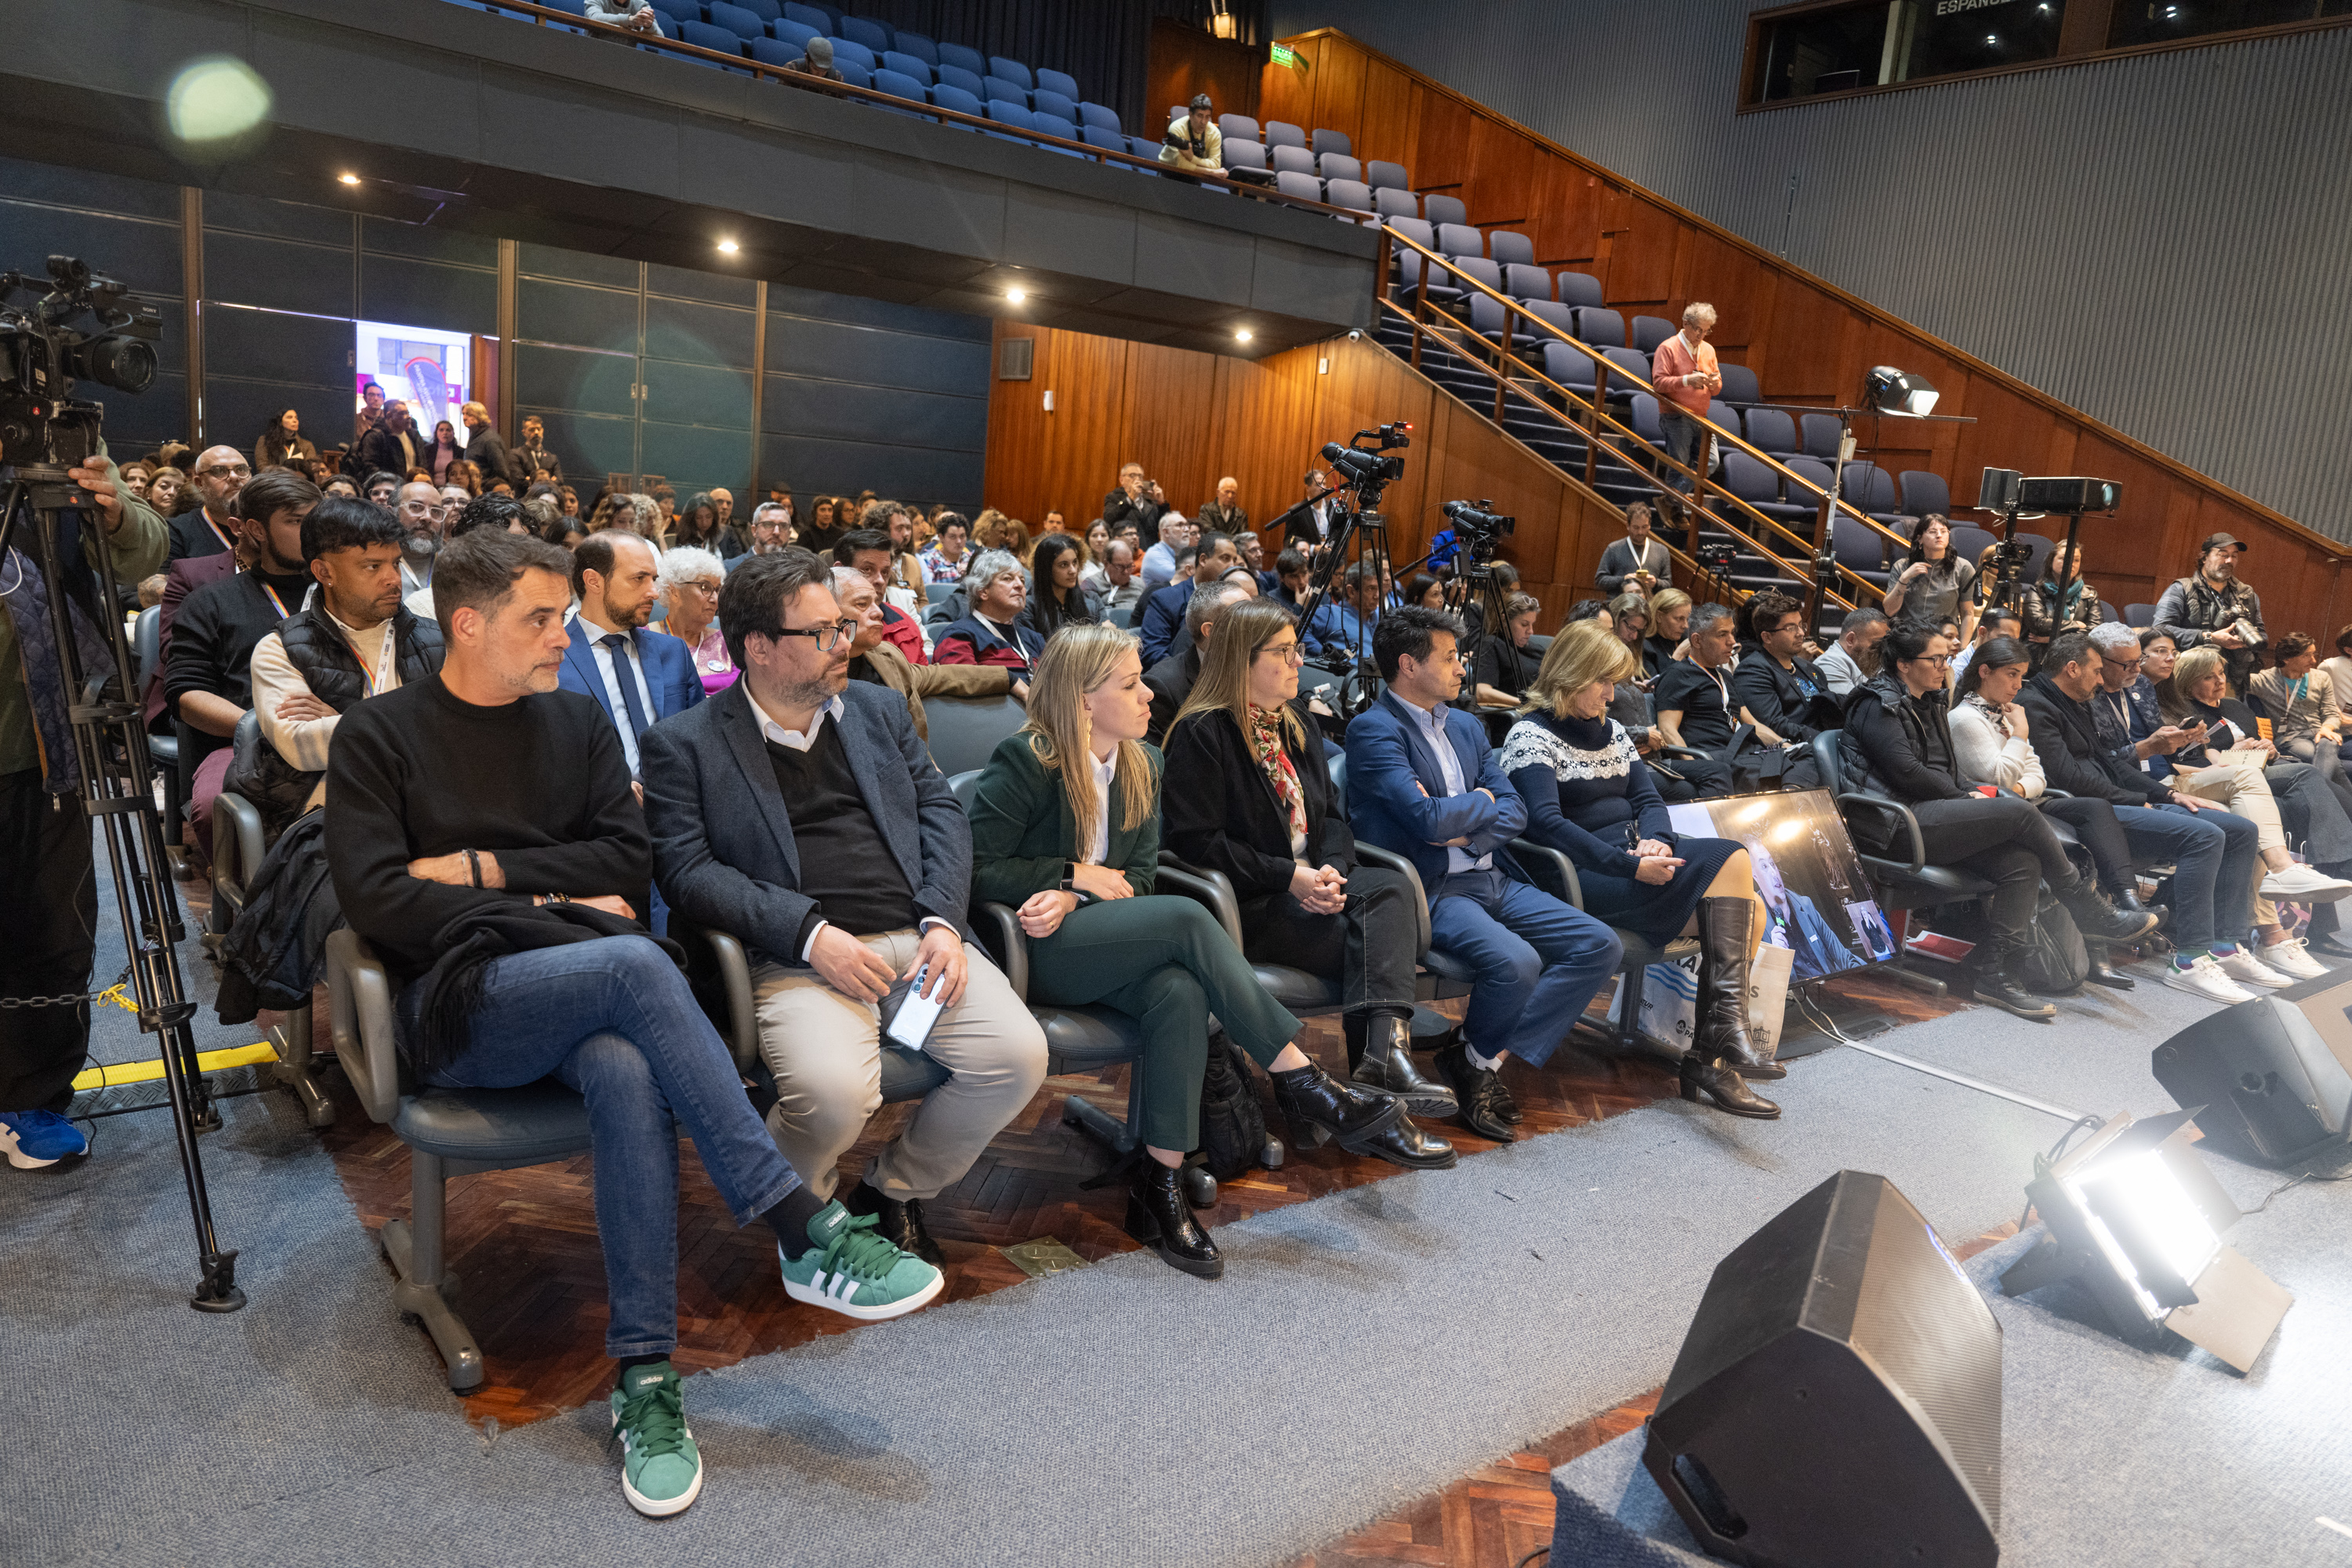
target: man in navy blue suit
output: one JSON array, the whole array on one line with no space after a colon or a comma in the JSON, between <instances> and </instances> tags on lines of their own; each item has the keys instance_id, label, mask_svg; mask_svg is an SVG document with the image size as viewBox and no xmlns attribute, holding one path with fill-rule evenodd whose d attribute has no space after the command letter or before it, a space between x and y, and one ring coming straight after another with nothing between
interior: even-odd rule
<instances>
[{"instance_id":1,"label":"man in navy blue suit","mask_svg":"<svg viewBox=\"0 0 2352 1568\"><path fill-rule=\"evenodd\" d=\"M1411 858L1429 896L1433 945L1467 961L1476 974L1460 1041L1439 1055L1436 1065L1455 1089L1464 1122L1483 1137L1508 1142L1519 1113L1496 1074L1506 1056L1540 1067L1622 962L1622 944L1606 925L1531 886L1505 847L1527 826L1527 807L1492 758L1484 729L1474 716L1448 705L1461 689L1460 622L1445 612L1409 605L1381 613L1373 632L1372 655L1388 690L1347 729L1348 795L1351 824L1358 839Z\"/></svg>"},{"instance_id":2,"label":"man in navy blue suit","mask_svg":"<svg viewBox=\"0 0 2352 1568\"><path fill-rule=\"evenodd\" d=\"M1148 597L1138 623L1143 664L1147 668L1180 647L1184 614L1197 587L1221 579L1242 563L1238 547L1231 535L1213 531L1202 534L1190 577L1157 591Z\"/></svg>"},{"instance_id":3,"label":"man in navy blue suit","mask_svg":"<svg viewBox=\"0 0 2352 1568\"><path fill-rule=\"evenodd\" d=\"M658 560L652 544L639 534L621 530L603 530L584 537L572 555L572 584L579 604L568 626L571 636L559 673L560 688L593 697L615 728L633 780L642 777L640 736L660 720L702 702L704 694L690 648L680 638L646 629L656 605ZM651 930L666 935L667 907L656 890Z\"/></svg>"}]
</instances>

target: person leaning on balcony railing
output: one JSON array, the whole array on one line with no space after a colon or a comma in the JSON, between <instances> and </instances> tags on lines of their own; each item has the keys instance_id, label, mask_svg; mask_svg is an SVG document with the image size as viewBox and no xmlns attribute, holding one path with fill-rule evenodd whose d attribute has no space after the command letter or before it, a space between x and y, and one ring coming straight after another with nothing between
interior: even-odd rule
<instances>
[{"instance_id":1,"label":"person leaning on balcony railing","mask_svg":"<svg viewBox=\"0 0 2352 1568\"><path fill-rule=\"evenodd\" d=\"M668 37L662 26L660 13L653 9L649 0L585 0L584 18L657 37Z\"/></svg>"},{"instance_id":2,"label":"person leaning on balcony railing","mask_svg":"<svg viewBox=\"0 0 2352 1568\"><path fill-rule=\"evenodd\" d=\"M1221 132L1213 121L1212 99L1204 92L1192 98L1186 116L1171 121L1164 134L1159 162L1183 172L1223 174Z\"/></svg>"}]
</instances>

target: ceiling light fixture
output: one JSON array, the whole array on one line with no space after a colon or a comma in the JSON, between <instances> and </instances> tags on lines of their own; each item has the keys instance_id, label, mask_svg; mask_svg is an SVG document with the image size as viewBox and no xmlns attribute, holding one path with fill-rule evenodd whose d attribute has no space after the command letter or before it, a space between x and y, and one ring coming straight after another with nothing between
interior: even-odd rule
<instances>
[{"instance_id":1,"label":"ceiling light fixture","mask_svg":"<svg viewBox=\"0 0 2352 1568\"><path fill-rule=\"evenodd\" d=\"M1244 343L1252 342L1254 334L1249 329L1240 329L1235 334L1238 342Z\"/></svg>"},{"instance_id":2,"label":"ceiling light fixture","mask_svg":"<svg viewBox=\"0 0 2352 1568\"><path fill-rule=\"evenodd\" d=\"M1006 298L1009 302L1016 306L1024 303L1027 298L1027 294L1025 290L1019 289L1013 289L1007 291Z\"/></svg>"},{"instance_id":3,"label":"ceiling light fixture","mask_svg":"<svg viewBox=\"0 0 2352 1568\"><path fill-rule=\"evenodd\" d=\"M361 177L355 174L346 173L339 176L341 184L350 186L355 186L361 184Z\"/></svg>"},{"instance_id":4,"label":"ceiling light fixture","mask_svg":"<svg viewBox=\"0 0 2352 1568\"><path fill-rule=\"evenodd\" d=\"M721 238L717 245L718 249L721 254L733 255L739 252L740 247L737 241L731 238Z\"/></svg>"}]
</instances>

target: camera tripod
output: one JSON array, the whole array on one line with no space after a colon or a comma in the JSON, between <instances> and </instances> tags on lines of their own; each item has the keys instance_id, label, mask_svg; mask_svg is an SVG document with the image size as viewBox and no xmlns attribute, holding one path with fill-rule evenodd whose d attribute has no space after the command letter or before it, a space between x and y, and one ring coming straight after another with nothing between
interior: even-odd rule
<instances>
[{"instance_id":1,"label":"camera tripod","mask_svg":"<svg viewBox=\"0 0 2352 1568\"><path fill-rule=\"evenodd\" d=\"M14 545L40 570L45 579L47 616L67 692L82 810L102 826L142 1031L160 1037L162 1061L199 1250L200 1281L190 1305L207 1312L228 1312L245 1306L246 1295L235 1283L236 1251L218 1247L196 1137L221 1121L202 1078L190 1022L197 1005L187 999L176 953L185 931L168 866L160 813L151 793L152 766L121 615L112 603L113 552L90 499L59 466L21 465L0 509L0 563ZM75 618L77 608L102 632L112 668L85 669ZM79 552L85 539L96 548L96 602L77 604L66 583L82 574Z\"/></svg>"}]
</instances>

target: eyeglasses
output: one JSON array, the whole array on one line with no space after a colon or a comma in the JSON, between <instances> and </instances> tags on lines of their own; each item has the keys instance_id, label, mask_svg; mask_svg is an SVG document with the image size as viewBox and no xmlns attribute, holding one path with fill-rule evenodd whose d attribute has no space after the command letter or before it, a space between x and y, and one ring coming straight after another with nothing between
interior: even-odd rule
<instances>
[{"instance_id":1,"label":"eyeglasses","mask_svg":"<svg viewBox=\"0 0 2352 1568\"><path fill-rule=\"evenodd\" d=\"M1302 665L1306 657L1302 647L1295 643L1277 647L1265 647L1257 650L1261 654L1274 658L1294 665Z\"/></svg>"},{"instance_id":2,"label":"eyeglasses","mask_svg":"<svg viewBox=\"0 0 2352 1568\"><path fill-rule=\"evenodd\" d=\"M197 470L195 478L250 477L251 468L244 463L231 466L215 466Z\"/></svg>"},{"instance_id":3,"label":"eyeglasses","mask_svg":"<svg viewBox=\"0 0 2352 1568\"><path fill-rule=\"evenodd\" d=\"M781 628L777 635L782 637L800 637L814 639L818 651L825 654L833 651L843 636L854 636L860 623L853 619L811 628Z\"/></svg>"},{"instance_id":4,"label":"eyeglasses","mask_svg":"<svg viewBox=\"0 0 2352 1568\"><path fill-rule=\"evenodd\" d=\"M691 589L705 595L717 596L722 589L719 584L701 581L689 581L679 584L679 586Z\"/></svg>"},{"instance_id":5,"label":"eyeglasses","mask_svg":"<svg viewBox=\"0 0 2352 1568\"><path fill-rule=\"evenodd\" d=\"M2102 663L2119 669L2126 670L2137 669L2142 665L2142 658L2136 657L2126 660L2111 658L2102 654Z\"/></svg>"}]
</instances>

